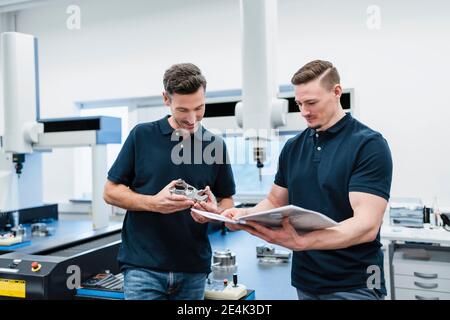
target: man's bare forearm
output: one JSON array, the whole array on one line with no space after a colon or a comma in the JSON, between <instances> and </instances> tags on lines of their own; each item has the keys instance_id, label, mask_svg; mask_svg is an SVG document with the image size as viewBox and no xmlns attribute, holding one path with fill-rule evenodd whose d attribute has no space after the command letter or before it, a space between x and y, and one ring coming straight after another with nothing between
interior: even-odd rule
<instances>
[{"instance_id":1,"label":"man's bare forearm","mask_svg":"<svg viewBox=\"0 0 450 320\"><path fill-rule=\"evenodd\" d=\"M105 190L104 198L107 203L127 210L134 211L153 211L152 200L153 196L139 194L133 191L124 185L118 184Z\"/></svg>"},{"instance_id":2,"label":"man's bare forearm","mask_svg":"<svg viewBox=\"0 0 450 320\"><path fill-rule=\"evenodd\" d=\"M353 217L344 221L339 225L335 227L310 232L301 236L301 246L296 249L303 250L330 250L346 248L359 244L373 241L375 239L379 229L379 226L372 226L365 223L359 219Z\"/></svg>"},{"instance_id":3,"label":"man's bare forearm","mask_svg":"<svg viewBox=\"0 0 450 320\"><path fill-rule=\"evenodd\" d=\"M287 189L274 184L271 190L265 199L258 203L255 207L244 209L244 215L246 215L259 212L281 207L288 204L288 198Z\"/></svg>"},{"instance_id":4,"label":"man's bare forearm","mask_svg":"<svg viewBox=\"0 0 450 320\"><path fill-rule=\"evenodd\" d=\"M387 200L377 196L369 194L357 192L348 193L354 214L354 216L341 222L338 226L331 228L310 232L301 237L301 247L305 247L308 249L317 250L338 249L345 248L359 244L374 241L376 238L380 229L387 204Z\"/></svg>"},{"instance_id":5,"label":"man's bare forearm","mask_svg":"<svg viewBox=\"0 0 450 320\"><path fill-rule=\"evenodd\" d=\"M217 206L219 210L220 213L227 209L234 207L234 202L231 196L226 198L218 199L218 203Z\"/></svg>"},{"instance_id":6,"label":"man's bare forearm","mask_svg":"<svg viewBox=\"0 0 450 320\"><path fill-rule=\"evenodd\" d=\"M241 209L244 210L245 214L246 215L262 211L264 211L276 208L277 207L279 207L267 198L264 199L255 206L250 208Z\"/></svg>"}]
</instances>

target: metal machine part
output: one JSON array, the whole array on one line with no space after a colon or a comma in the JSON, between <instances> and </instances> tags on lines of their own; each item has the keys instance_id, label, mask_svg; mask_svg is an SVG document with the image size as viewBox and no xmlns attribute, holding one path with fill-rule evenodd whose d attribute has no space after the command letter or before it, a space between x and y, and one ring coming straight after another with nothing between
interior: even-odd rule
<instances>
[{"instance_id":1,"label":"metal machine part","mask_svg":"<svg viewBox=\"0 0 450 320\"><path fill-rule=\"evenodd\" d=\"M227 267L236 265L236 255L228 249L224 250L215 250L213 256L213 266Z\"/></svg>"},{"instance_id":2,"label":"metal machine part","mask_svg":"<svg viewBox=\"0 0 450 320\"><path fill-rule=\"evenodd\" d=\"M237 271L236 254L228 249L224 250L215 250L213 254L212 272L214 280L215 279L221 280L226 279L232 279L233 276Z\"/></svg>"},{"instance_id":3,"label":"metal machine part","mask_svg":"<svg viewBox=\"0 0 450 320\"><path fill-rule=\"evenodd\" d=\"M35 223L31 225L31 232L33 236L41 236L39 237L47 236L51 236L54 232L54 228L50 227L48 227L46 223Z\"/></svg>"},{"instance_id":4,"label":"metal machine part","mask_svg":"<svg viewBox=\"0 0 450 320\"><path fill-rule=\"evenodd\" d=\"M13 154L13 161L16 173L19 177L21 175L23 167L23 163L25 162L25 154Z\"/></svg>"},{"instance_id":5,"label":"metal machine part","mask_svg":"<svg viewBox=\"0 0 450 320\"><path fill-rule=\"evenodd\" d=\"M258 258L260 262L288 262L291 256L291 253L283 250L279 251L276 250L275 247L267 244L263 244L256 247L257 258Z\"/></svg>"},{"instance_id":6,"label":"metal machine part","mask_svg":"<svg viewBox=\"0 0 450 320\"><path fill-rule=\"evenodd\" d=\"M261 143L259 139L257 138L255 146L253 150L254 160L256 163L258 169L259 175L259 180L261 183L262 179L262 169L264 166L264 161L266 161L266 155L265 148L261 146Z\"/></svg>"},{"instance_id":7,"label":"metal machine part","mask_svg":"<svg viewBox=\"0 0 450 320\"><path fill-rule=\"evenodd\" d=\"M208 198L208 196L202 188L202 190L198 190L194 187L190 185L183 180L182 179L178 179L174 187L173 187L168 190L173 194L183 195L190 199L200 202L201 201L206 201Z\"/></svg>"},{"instance_id":8,"label":"metal machine part","mask_svg":"<svg viewBox=\"0 0 450 320\"><path fill-rule=\"evenodd\" d=\"M107 290L116 291L120 292L123 291L124 275L121 273L115 275L111 273L102 273L98 274L84 282L82 285L83 288L90 288L102 290Z\"/></svg>"},{"instance_id":9,"label":"metal machine part","mask_svg":"<svg viewBox=\"0 0 450 320\"><path fill-rule=\"evenodd\" d=\"M26 232L26 231L25 227L21 224L17 225L10 229L14 234L16 236L21 236L21 237L25 236Z\"/></svg>"}]
</instances>

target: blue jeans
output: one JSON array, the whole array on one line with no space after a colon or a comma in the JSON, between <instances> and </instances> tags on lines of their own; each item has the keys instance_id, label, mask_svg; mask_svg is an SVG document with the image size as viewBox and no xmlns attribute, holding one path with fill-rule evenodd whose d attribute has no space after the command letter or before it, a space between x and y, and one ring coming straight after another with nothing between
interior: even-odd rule
<instances>
[{"instance_id":1,"label":"blue jeans","mask_svg":"<svg viewBox=\"0 0 450 320\"><path fill-rule=\"evenodd\" d=\"M204 299L205 286L207 273L189 273L167 272L162 272L141 268L126 268L124 272L124 295L126 300L200 300Z\"/></svg>"},{"instance_id":2,"label":"blue jeans","mask_svg":"<svg viewBox=\"0 0 450 320\"><path fill-rule=\"evenodd\" d=\"M314 294L301 290L297 288L297 292L299 300L384 300L384 296L381 292L371 289L366 288L356 289L348 291L336 292L328 294Z\"/></svg>"}]
</instances>

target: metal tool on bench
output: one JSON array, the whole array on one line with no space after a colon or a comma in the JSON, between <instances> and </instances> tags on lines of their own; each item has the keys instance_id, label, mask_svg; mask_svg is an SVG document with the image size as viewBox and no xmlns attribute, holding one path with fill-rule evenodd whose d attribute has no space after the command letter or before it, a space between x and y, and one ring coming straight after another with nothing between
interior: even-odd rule
<instances>
[{"instance_id":1,"label":"metal tool on bench","mask_svg":"<svg viewBox=\"0 0 450 320\"><path fill-rule=\"evenodd\" d=\"M206 201L208 198L208 196L202 188L202 190L198 190L194 187L190 185L183 180L182 179L178 179L174 187L172 187L168 190L173 194L184 195L188 198L197 201Z\"/></svg>"},{"instance_id":2,"label":"metal tool on bench","mask_svg":"<svg viewBox=\"0 0 450 320\"><path fill-rule=\"evenodd\" d=\"M54 232L54 228L50 227L45 223L34 223L32 224L31 225L31 232L33 236L42 237L50 236L53 235Z\"/></svg>"},{"instance_id":3,"label":"metal tool on bench","mask_svg":"<svg viewBox=\"0 0 450 320\"><path fill-rule=\"evenodd\" d=\"M236 254L228 249L224 250L215 250L213 254L213 258L212 269L213 278L219 280L227 279L231 279L232 277L237 271Z\"/></svg>"},{"instance_id":4,"label":"metal tool on bench","mask_svg":"<svg viewBox=\"0 0 450 320\"><path fill-rule=\"evenodd\" d=\"M89 279L81 285L85 288L92 288L104 290L121 291L123 290L124 277L122 273L115 275L111 273L107 272L105 273L97 274L97 275Z\"/></svg>"},{"instance_id":5,"label":"metal tool on bench","mask_svg":"<svg viewBox=\"0 0 450 320\"><path fill-rule=\"evenodd\" d=\"M257 257L260 263L261 262L288 262L291 256L291 253L287 251L281 250L276 250L274 246L266 244L262 244L256 247L256 249Z\"/></svg>"}]
</instances>

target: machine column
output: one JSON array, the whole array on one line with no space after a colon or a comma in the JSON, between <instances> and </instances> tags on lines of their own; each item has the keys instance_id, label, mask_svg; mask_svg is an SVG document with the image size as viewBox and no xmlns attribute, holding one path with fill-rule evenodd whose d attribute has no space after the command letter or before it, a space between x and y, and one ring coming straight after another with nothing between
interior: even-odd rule
<instances>
[{"instance_id":1,"label":"machine column","mask_svg":"<svg viewBox=\"0 0 450 320\"><path fill-rule=\"evenodd\" d=\"M107 150L106 145L102 144L97 145L93 145L92 148L92 206L92 211L93 229L99 229L108 226L109 222L109 217L110 211L108 206L103 199L103 192L107 174Z\"/></svg>"}]
</instances>

